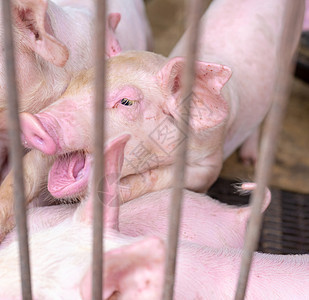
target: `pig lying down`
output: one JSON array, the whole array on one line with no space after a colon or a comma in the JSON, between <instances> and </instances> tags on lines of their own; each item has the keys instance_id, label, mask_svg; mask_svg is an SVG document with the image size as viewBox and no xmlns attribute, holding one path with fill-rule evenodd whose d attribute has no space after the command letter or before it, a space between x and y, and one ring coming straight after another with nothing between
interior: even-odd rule
<instances>
[{"instance_id":1,"label":"pig lying down","mask_svg":"<svg viewBox=\"0 0 309 300\"><path fill-rule=\"evenodd\" d=\"M125 130L131 133L133 137L126 149L124 167L122 173L122 185L128 187L122 191L123 201L135 198L147 192L170 187L172 183L176 148L185 138L189 139L185 187L203 193L217 179L223 160L238 146L258 128L270 106L274 83L278 75L276 70L281 56L286 54L290 61L296 48L301 28L301 19L290 44L284 51L280 49L281 35L284 25L284 2L277 0L272 2L251 0L245 1L214 1L201 20L201 38L198 56L202 61L196 62L196 79L193 94L189 137L182 136L178 139L179 124L182 120L179 110L182 102L180 92L184 58L178 57L167 59L156 54L145 52L128 52L109 59L109 72L107 80L107 134L109 138L117 136ZM55 104L33 116L23 115L24 140L28 147L38 149L47 154L62 154L84 149L88 152L92 139L91 127L93 94L92 79L88 72L83 79L86 86L81 88L76 92L69 88L66 94ZM67 197L68 193L62 184L50 172L50 191L56 197ZM183 55L185 36L170 55ZM63 175L63 179L73 178L72 174ZM65 169L58 164L58 170Z\"/></svg>"},{"instance_id":2,"label":"pig lying down","mask_svg":"<svg viewBox=\"0 0 309 300\"><path fill-rule=\"evenodd\" d=\"M148 230L137 217L139 213L154 212L146 196L136 206L140 211L129 208L136 200L132 201L120 206L117 194L117 181L108 180L110 174L113 179L120 171L128 135L123 135L111 142L105 152L106 162L106 191L104 201L105 209L104 256L105 260L104 287L103 300L116 295L120 299L161 299L165 254L164 244L157 234L162 232L162 228L156 223L149 220ZM91 251L92 202L95 196L88 195L88 199L76 206L61 205L53 207L33 208L30 213L30 247L34 297L40 299L90 299ZM200 244L188 239L183 228L178 251L175 292L175 299L231 299L235 290L240 261L241 250L219 246L214 248L208 246L215 240L223 242L224 238L220 234L208 236L208 243L200 240ZM306 299L309 292L309 255L270 255L256 253L254 259L248 287L247 299ZM20 299L20 290L17 247L14 230L0 246L0 299ZM190 213L195 214L192 210L183 216L183 225L187 222ZM194 222L195 230L199 231L204 224ZM251 184L245 184L249 190L255 187ZM229 231L231 227L226 225L225 230Z\"/></svg>"},{"instance_id":3,"label":"pig lying down","mask_svg":"<svg viewBox=\"0 0 309 300\"><path fill-rule=\"evenodd\" d=\"M221 168L222 160L260 124L268 109L274 81L277 77L276 68L278 63L280 39L283 26L284 3L277 1L267 2L255 1L237 2L229 0L214 1L202 20L202 38L199 53L199 58L209 62L197 62L196 81L193 93L192 114L190 124L190 136L178 138L178 125L182 118L178 109L182 101L180 94L180 82L185 59L176 57L168 60L161 56L146 52L129 52L110 58L108 63L109 73L107 77L107 137L112 138L121 134L124 130L133 135L126 148L124 166L122 170L121 193L123 201L133 199L147 192L155 191L170 187L172 183L176 148L184 138L189 138L187 170L185 187L198 191L205 191L216 179ZM38 149L47 154L72 154L56 160L49 174L49 190L56 198L65 198L85 194L89 175L87 156L81 155L74 151L84 150L86 154L92 151L92 127L93 77L91 71L77 75L66 92L58 101L35 116L23 114L24 140L26 146ZM41 156L36 157L32 150L25 159L26 187L26 197L28 202L39 194L44 178L44 170L48 168L46 162L40 162ZM0 192L2 201L0 211L2 225L11 216L12 208L11 197L12 178L10 174ZM286 50L292 56L301 30L295 32L294 40ZM33 172L34 160L39 170ZM180 51L182 41L174 51ZM240 11L247 11L238 18Z\"/></svg>"},{"instance_id":4,"label":"pig lying down","mask_svg":"<svg viewBox=\"0 0 309 300\"><path fill-rule=\"evenodd\" d=\"M13 22L16 44L17 79L20 98L20 111L36 113L60 97L67 87L74 73L78 72L93 65L93 56L94 44L93 39L94 33L95 1L91 0L52 1L48 0L12 0L13 10ZM122 50L136 49L141 50L148 50L151 46L151 34L144 7L144 2L140 0L113 0L108 2L108 14L106 30L106 56L109 57L117 54ZM5 91L4 50L0 51L0 184L7 172L7 151L8 143L6 114ZM3 33L2 23L0 34L2 39Z\"/></svg>"},{"instance_id":5,"label":"pig lying down","mask_svg":"<svg viewBox=\"0 0 309 300\"><path fill-rule=\"evenodd\" d=\"M244 240L247 224L251 214L251 206L238 207L224 204L205 195L185 190L184 193L182 213L182 220L180 226L180 240L205 245L216 248L228 247L235 248L242 248L244 244ZM169 201L172 195L172 191L168 189L160 191L146 194L138 198L128 202L120 206L119 219L119 228L122 233L131 236L142 236L151 234L164 239L167 235L169 210ZM267 191L262 210L264 212L270 204L271 195L269 189ZM241 191L250 191L256 188L254 183L245 183L241 185Z\"/></svg>"},{"instance_id":6,"label":"pig lying down","mask_svg":"<svg viewBox=\"0 0 309 300\"><path fill-rule=\"evenodd\" d=\"M33 209L30 215L30 246L34 299L91 299L90 290L91 243L92 231L92 202L94 197L90 195L88 201L84 201L83 205L73 208L69 205ZM160 295L164 260L164 245L158 238L134 238L121 234L118 230L118 216L112 212L120 205L114 207L109 205L116 197L117 181L110 185L106 184L105 213L105 259L104 292L103 299L109 299L115 293L120 293L120 299L158 299ZM15 233L13 231L0 246L0 299L20 299L20 289L17 244L14 238ZM123 150L129 135L114 140L107 148L104 155L109 163L106 167L107 174L119 173L123 158ZM56 247L63 250L55 252ZM156 249L154 253L150 253L152 249ZM43 213L46 208L47 213Z\"/></svg>"},{"instance_id":7,"label":"pig lying down","mask_svg":"<svg viewBox=\"0 0 309 300\"><path fill-rule=\"evenodd\" d=\"M216 247L222 246L235 247L243 247L243 238L246 230L247 222L251 213L251 207L235 207L223 204L204 195L186 191L184 197L184 221L182 227L182 239L197 242L207 242L211 236L220 236L222 239L207 243L208 245ZM149 233L149 224L158 224L151 233L161 237L166 235L168 208L168 200L171 194L171 190L164 190L148 194L127 203L120 208L121 231L132 236L143 235L145 231ZM8 196L7 189L11 189L11 185L7 178L0 188L1 202L4 205L10 205L6 202L13 201ZM4 224L1 228L1 232L0 242L13 225L12 221L13 219L10 215L6 215ZM46 166L40 165L40 152L34 156L38 160L33 164L33 168L32 172L39 175L38 177L43 176L42 171ZM264 203L263 211L268 207L270 200L270 194L268 191ZM139 224L139 230L132 231L130 228L136 228L132 225L132 220L138 220ZM86 159L88 166L86 171L90 172L92 158L89 154ZM68 192L76 189L76 183L69 184L65 187ZM242 189L247 190L251 190L255 187L247 183L247 185L243 185ZM75 166L68 168L74 170L79 164L78 162ZM49 218L44 214L44 223ZM88 186L88 181L84 181L85 187ZM42 167L36 172L38 164ZM51 215L50 219L52 221L56 218ZM27 173L25 179L31 179ZM230 229L227 233L226 226ZM27 192L32 193L31 189ZM70 162L75 159L71 158ZM194 225L199 223L199 226Z\"/></svg>"}]
</instances>

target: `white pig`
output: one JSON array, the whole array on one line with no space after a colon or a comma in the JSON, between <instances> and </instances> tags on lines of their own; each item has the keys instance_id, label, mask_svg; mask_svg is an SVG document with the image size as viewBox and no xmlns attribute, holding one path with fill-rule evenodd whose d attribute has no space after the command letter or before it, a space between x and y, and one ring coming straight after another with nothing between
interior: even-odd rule
<instances>
[{"instance_id":1,"label":"white pig","mask_svg":"<svg viewBox=\"0 0 309 300\"><path fill-rule=\"evenodd\" d=\"M90 287L91 263L92 219L92 195L89 201L85 201L76 209L71 206L61 206L38 208L33 209L30 213L30 239L31 267L33 294L34 299L52 300L57 299L91 299ZM105 270L104 279L104 290L103 299L109 299L116 293L120 299L151 299L155 300L160 297L162 280L162 274L164 266L164 244L157 238L152 237L146 238L134 238L123 235L118 231L118 215L114 214L115 208L109 205L110 201L114 201L117 182L113 182L110 186L106 185L108 191L105 198L105 221L104 266ZM0 300L7 300L20 299L21 295L18 257L18 245L16 239L16 232L12 231L0 246ZM108 146L105 152L106 159L109 163L107 167L107 173L119 173L119 168L123 159L123 149L129 137L125 135L113 141ZM63 249L56 252L52 249Z\"/></svg>"},{"instance_id":2,"label":"white pig","mask_svg":"<svg viewBox=\"0 0 309 300\"><path fill-rule=\"evenodd\" d=\"M201 61L196 62L196 74L190 124L190 137L181 136L178 140L179 127L182 117L178 109L182 105L181 90L181 82L185 59L181 57L166 59L162 56L147 52L127 52L109 59L108 66L106 110L107 126L107 135L110 139L126 130L133 136L126 149L124 167L122 171L122 186L126 186L122 194L124 200L133 199L147 192L168 188L172 185L176 148L185 138L189 138L185 188L201 192L206 191L217 178L222 166L222 161L256 129L262 121L270 106L274 83L278 75L278 66L281 56L286 57L287 63L291 61L301 32L301 20L295 20L295 32L289 45L281 49L281 37L284 26L285 7L288 1L226 0L213 1L201 20L201 40L199 46L198 57ZM91 151L92 135L92 102L93 96L92 77L90 71L82 77L86 86L82 87L76 83L78 90L72 91L72 86L58 102L33 116L24 114L23 120L24 141L29 148L35 148L47 154L62 154L82 149ZM81 180L73 176L67 166L76 164L76 155L71 164L59 159L49 174L50 184L49 190L56 197L67 197L64 186L64 178L73 181ZM183 54L184 37L171 55Z\"/></svg>"},{"instance_id":3,"label":"white pig","mask_svg":"<svg viewBox=\"0 0 309 300\"><path fill-rule=\"evenodd\" d=\"M60 97L67 87L74 73L80 71L93 65L94 51L94 34L95 0L56 1L44 0L12 0L13 10L12 17L16 43L16 61L18 88L20 97L19 110L36 113ZM151 45L151 34L142 0L107 0L108 14L107 22L106 55L109 57L119 53L121 48L125 50L132 49L147 50ZM7 163L8 145L6 111L5 94L5 80L4 53L3 47L0 53L0 184L7 173ZM2 22L0 18L0 38L3 34ZM121 19L120 25L116 27Z\"/></svg>"},{"instance_id":4,"label":"white pig","mask_svg":"<svg viewBox=\"0 0 309 300\"><path fill-rule=\"evenodd\" d=\"M76 210L69 206L48 207L33 209L30 219L36 223L30 234L30 246L34 297L41 299L90 299L90 281L91 271L90 267L92 211L93 194L88 199L81 203ZM158 238L141 236L133 238L128 235L121 234L118 230L122 225L122 220L118 221L119 209L119 200L117 196L117 180L109 180L109 175L113 178L120 173L124 148L129 135L123 135L109 144L105 154L107 176L104 202L105 222L105 255L104 291L103 300L116 295L121 299L159 299L162 291L164 264L164 244ZM178 249L175 289L175 299L231 299L235 292L237 276L239 272L241 249L212 248L205 244L199 244L181 240ZM255 253L250 275L246 299L306 299L309 292L309 255L272 255ZM0 299L20 299L20 286L18 272L18 264L17 243L13 237L14 231L0 246ZM149 220L149 233L163 230L150 220ZM132 231L139 230L140 220L126 224ZM222 236L209 236L209 240L218 239ZM45 210L49 211L45 214L46 219L40 215ZM196 228L201 226L199 222L195 222ZM145 205L150 211L152 207ZM126 204L133 204L135 200ZM148 234L146 229L144 235Z\"/></svg>"}]
</instances>

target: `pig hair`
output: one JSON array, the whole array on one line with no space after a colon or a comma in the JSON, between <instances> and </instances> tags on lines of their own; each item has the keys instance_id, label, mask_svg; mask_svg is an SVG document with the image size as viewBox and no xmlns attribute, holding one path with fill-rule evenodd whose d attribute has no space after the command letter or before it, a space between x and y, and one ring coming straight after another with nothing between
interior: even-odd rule
<instances>
[{"instance_id":1,"label":"pig hair","mask_svg":"<svg viewBox=\"0 0 309 300\"><path fill-rule=\"evenodd\" d=\"M251 194L252 190L243 189L243 184L248 183L250 182L246 181L243 181L241 182L240 182L232 184L232 186L235 190L234 194L235 193L236 193L240 195L240 196L244 196L249 195Z\"/></svg>"}]
</instances>

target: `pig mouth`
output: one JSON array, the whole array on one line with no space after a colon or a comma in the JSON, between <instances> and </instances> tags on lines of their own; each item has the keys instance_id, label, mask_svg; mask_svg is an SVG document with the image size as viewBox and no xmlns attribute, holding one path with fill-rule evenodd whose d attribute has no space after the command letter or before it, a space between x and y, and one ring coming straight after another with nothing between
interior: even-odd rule
<instances>
[{"instance_id":1,"label":"pig mouth","mask_svg":"<svg viewBox=\"0 0 309 300\"><path fill-rule=\"evenodd\" d=\"M51 194L56 198L71 198L76 197L86 192L87 189L91 166L91 161L90 156L82 152L75 152L58 157L54 163L49 173L48 178L48 189Z\"/></svg>"}]
</instances>

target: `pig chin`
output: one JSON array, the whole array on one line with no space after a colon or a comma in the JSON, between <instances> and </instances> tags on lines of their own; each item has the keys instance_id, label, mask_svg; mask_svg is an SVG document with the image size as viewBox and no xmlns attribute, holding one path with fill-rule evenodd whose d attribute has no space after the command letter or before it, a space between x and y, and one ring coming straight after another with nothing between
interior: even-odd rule
<instances>
[{"instance_id":1,"label":"pig chin","mask_svg":"<svg viewBox=\"0 0 309 300\"><path fill-rule=\"evenodd\" d=\"M90 156L82 152L75 152L58 157L54 163L49 173L48 178L48 189L51 194L56 198L72 198L81 196L87 191L91 167L91 160Z\"/></svg>"}]
</instances>

